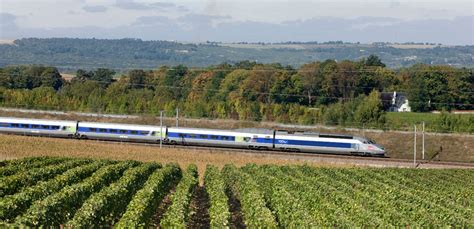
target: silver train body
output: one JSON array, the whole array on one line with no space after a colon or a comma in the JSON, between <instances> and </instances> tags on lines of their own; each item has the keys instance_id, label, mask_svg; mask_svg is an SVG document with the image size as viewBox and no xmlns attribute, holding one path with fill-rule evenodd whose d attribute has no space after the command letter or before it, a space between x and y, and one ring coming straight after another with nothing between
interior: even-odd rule
<instances>
[{"instance_id":1,"label":"silver train body","mask_svg":"<svg viewBox=\"0 0 474 229\"><path fill-rule=\"evenodd\" d=\"M255 129L225 130L190 128L178 128L161 126L125 124L51 120L28 119L0 117L0 133L73 138L86 139L95 139L117 141L129 141L159 143L161 141L165 144L196 145L197 146L220 147L287 151L313 153L347 154L360 155L385 156L385 151L383 147L366 138L348 135L342 135L300 132L293 132L273 130Z\"/></svg>"}]
</instances>

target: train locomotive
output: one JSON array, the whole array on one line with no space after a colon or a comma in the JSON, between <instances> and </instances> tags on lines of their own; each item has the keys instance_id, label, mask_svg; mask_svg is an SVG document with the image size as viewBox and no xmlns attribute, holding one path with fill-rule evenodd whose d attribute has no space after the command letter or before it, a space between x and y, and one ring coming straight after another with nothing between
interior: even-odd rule
<instances>
[{"instance_id":1,"label":"train locomotive","mask_svg":"<svg viewBox=\"0 0 474 229\"><path fill-rule=\"evenodd\" d=\"M379 145L367 138L349 135L327 134L307 132L293 132L281 130L253 129L223 130L158 126L128 124L51 120L29 119L18 118L0 117L0 133L57 137L119 141L126 141L156 143L184 145L190 145L212 147L243 148L247 149L268 150L315 153L345 154L371 156L385 156L385 149Z\"/></svg>"}]
</instances>

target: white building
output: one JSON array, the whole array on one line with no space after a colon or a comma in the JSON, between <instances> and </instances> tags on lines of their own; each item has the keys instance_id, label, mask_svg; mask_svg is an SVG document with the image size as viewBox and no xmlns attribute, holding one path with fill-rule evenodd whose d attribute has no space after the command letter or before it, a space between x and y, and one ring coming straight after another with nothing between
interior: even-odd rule
<instances>
[{"instance_id":1,"label":"white building","mask_svg":"<svg viewBox=\"0 0 474 229\"><path fill-rule=\"evenodd\" d=\"M409 106L409 102L405 93L402 93L394 91L395 92L385 92L381 93L382 101L384 107L386 111L393 112L411 112L411 107Z\"/></svg>"}]
</instances>

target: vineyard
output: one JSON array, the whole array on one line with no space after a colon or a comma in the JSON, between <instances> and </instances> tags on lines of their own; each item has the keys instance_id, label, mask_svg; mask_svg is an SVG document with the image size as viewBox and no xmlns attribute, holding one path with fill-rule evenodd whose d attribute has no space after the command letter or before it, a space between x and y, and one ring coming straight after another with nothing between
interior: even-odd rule
<instances>
[{"instance_id":1,"label":"vineyard","mask_svg":"<svg viewBox=\"0 0 474 229\"><path fill-rule=\"evenodd\" d=\"M315 227L324 226L351 227L355 226L372 227L411 227L426 226L430 227L451 226L469 227L474 225L474 174L472 170L452 169L445 170L378 168L323 168L306 166L247 165L240 168L229 164L221 168L211 165L207 165L201 186L197 166L193 165L181 168L176 164L161 164L153 162L123 161L54 157L32 157L16 160L0 161L0 226L5 227L11 226L52 227L61 226L75 228L107 227L126 228L134 227L196 228L242 228Z\"/></svg>"}]
</instances>

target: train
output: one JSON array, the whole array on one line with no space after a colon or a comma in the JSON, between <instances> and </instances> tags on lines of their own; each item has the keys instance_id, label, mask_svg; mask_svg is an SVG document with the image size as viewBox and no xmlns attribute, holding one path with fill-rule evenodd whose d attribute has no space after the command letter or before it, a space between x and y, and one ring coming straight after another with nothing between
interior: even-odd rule
<instances>
[{"instance_id":1,"label":"train","mask_svg":"<svg viewBox=\"0 0 474 229\"><path fill-rule=\"evenodd\" d=\"M161 126L126 124L57 120L29 119L6 117L0 117L0 133L70 138L136 142L157 143L176 145L186 145L212 147L236 148L262 150L284 151L308 153L318 153L341 154L368 156L385 156L386 152L384 148L368 138L350 135L330 134L270 129L249 129L226 130Z\"/></svg>"}]
</instances>

